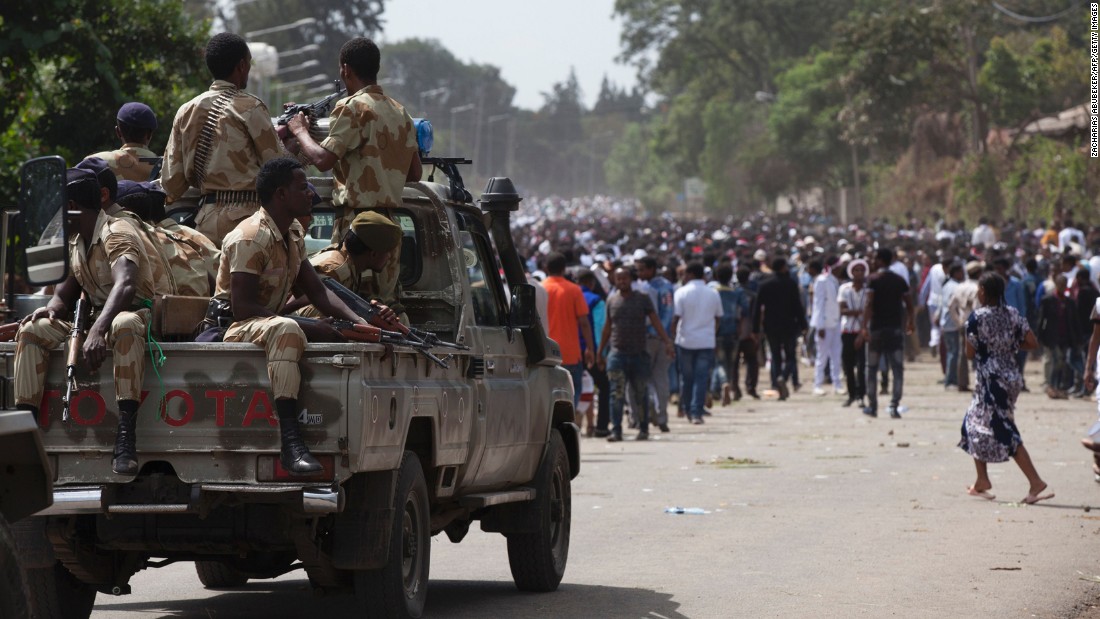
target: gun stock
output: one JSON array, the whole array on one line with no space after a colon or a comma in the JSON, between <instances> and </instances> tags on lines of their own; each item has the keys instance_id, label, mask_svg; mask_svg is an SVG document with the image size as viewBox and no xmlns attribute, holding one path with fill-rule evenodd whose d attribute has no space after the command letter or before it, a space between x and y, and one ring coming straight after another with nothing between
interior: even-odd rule
<instances>
[{"instance_id":1,"label":"gun stock","mask_svg":"<svg viewBox=\"0 0 1100 619\"><path fill-rule=\"evenodd\" d=\"M88 300L86 294L82 293L76 304L74 311L74 317L66 345L66 390L62 400L63 407L62 412L62 422L68 422L71 414L71 404L76 388L75 372L80 356L84 341L84 333L87 329L88 315Z\"/></svg>"}]
</instances>

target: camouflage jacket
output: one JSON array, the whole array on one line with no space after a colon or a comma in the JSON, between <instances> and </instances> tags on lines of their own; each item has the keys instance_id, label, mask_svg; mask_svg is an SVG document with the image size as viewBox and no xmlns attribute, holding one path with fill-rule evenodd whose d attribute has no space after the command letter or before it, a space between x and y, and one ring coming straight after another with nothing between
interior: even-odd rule
<instances>
[{"instance_id":1,"label":"camouflage jacket","mask_svg":"<svg viewBox=\"0 0 1100 619\"><path fill-rule=\"evenodd\" d=\"M334 206L346 208L396 207L402 205L402 192L413 158L417 151L417 142L410 115L399 103L383 94L381 86L371 85L337 102L332 112L328 137L320 145L339 159L333 169L334 181L332 199Z\"/></svg>"},{"instance_id":2,"label":"camouflage jacket","mask_svg":"<svg viewBox=\"0 0 1100 619\"><path fill-rule=\"evenodd\" d=\"M200 191L204 194L219 191L251 191L255 189L255 179L260 168L266 161L285 154L280 141L273 127L267 107L261 100L238 89L228 81L216 80L210 89L180 107L174 119L161 170L161 184L168 196L169 202L176 200L190 187L197 186L201 170L196 169L195 157L202 128L213 108L215 100L224 92L232 92L231 101L217 123L205 175Z\"/></svg>"},{"instance_id":3,"label":"camouflage jacket","mask_svg":"<svg viewBox=\"0 0 1100 619\"><path fill-rule=\"evenodd\" d=\"M239 224L223 241L222 252L217 275L215 297L231 301L230 286L232 273L248 273L258 276L257 302L276 315L285 304L305 255L304 231L297 221L293 222L286 237L279 231L266 209L262 208Z\"/></svg>"},{"instance_id":4,"label":"camouflage jacket","mask_svg":"<svg viewBox=\"0 0 1100 619\"><path fill-rule=\"evenodd\" d=\"M135 143L127 143L117 150L96 153L88 156L102 158L119 179L140 182L152 180L151 175L154 164L141 162L138 158L153 158L158 156L143 145Z\"/></svg>"},{"instance_id":5,"label":"camouflage jacket","mask_svg":"<svg viewBox=\"0 0 1100 619\"><path fill-rule=\"evenodd\" d=\"M130 223L101 211L98 216L92 238L87 242L79 235L73 235L69 242L71 268L74 276L93 305L98 308L104 305L114 285L112 268L119 259L128 259L137 266L137 275L134 283L136 289L133 306L137 306L144 300L152 300L154 295L153 278L142 242Z\"/></svg>"}]
</instances>

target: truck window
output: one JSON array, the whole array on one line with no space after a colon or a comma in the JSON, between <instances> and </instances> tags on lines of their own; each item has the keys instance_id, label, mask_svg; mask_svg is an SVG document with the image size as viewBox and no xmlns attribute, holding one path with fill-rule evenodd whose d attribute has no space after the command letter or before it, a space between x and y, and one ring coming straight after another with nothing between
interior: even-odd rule
<instances>
[{"instance_id":1,"label":"truck window","mask_svg":"<svg viewBox=\"0 0 1100 619\"><path fill-rule=\"evenodd\" d=\"M463 263L469 283L476 323L481 326L502 326L505 314L504 305L499 276L487 236L482 225L463 213L459 218L460 226L459 238Z\"/></svg>"},{"instance_id":2,"label":"truck window","mask_svg":"<svg viewBox=\"0 0 1100 619\"><path fill-rule=\"evenodd\" d=\"M412 213L401 210L394 210L389 213L391 217L402 229L403 237L399 259L401 264L399 279L402 285L407 288L418 281L421 273L422 263L420 256L416 221ZM330 246L335 214L331 207L319 206L314 208L309 228L306 232L307 255L312 255Z\"/></svg>"}]
</instances>

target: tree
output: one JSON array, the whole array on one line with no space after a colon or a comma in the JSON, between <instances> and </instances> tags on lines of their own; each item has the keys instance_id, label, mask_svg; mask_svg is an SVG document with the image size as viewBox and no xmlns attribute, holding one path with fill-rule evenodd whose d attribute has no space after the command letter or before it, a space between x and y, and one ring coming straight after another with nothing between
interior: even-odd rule
<instances>
[{"instance_id":1,"label":"tree","mask_svg":"<svg viewBox=\"0 0 1100 619\"><path fill-rule=\"evenodd\" d=\"M992 120L1002 126L1014 127L1038 115L1054 114L1085 101L1087 96L1087 57L1071 45L1066 31L1056 26L1041 35L1021 32L994 38L985 54L985 61L979 74L979 81L983 94L990 102Z\"/></svg>"},{"instance_id":2,"label":"tree","mask_svg":"<svg viewBox=\"0 0 1100 619\"><path fill-rule=\"evenodd\" d=\"M61 154L71 165L91 152L118 147L113 130L116 111L123 103L137 99L152 106L162 126L154 135L153 151L163 150L170 124L178 106L201 90L210 81L201 56L207 37L207 24L189 19L179 0L104 0L96 3L77 0L19 0L0 20L0 88L17 96L3 98L0 108L1 143L5 158L0 185L0 199L13 200L16 185L14 161L42 154ZM60 19L43 19L44 15L64 17Z\"/></svg>"}]
</instances>

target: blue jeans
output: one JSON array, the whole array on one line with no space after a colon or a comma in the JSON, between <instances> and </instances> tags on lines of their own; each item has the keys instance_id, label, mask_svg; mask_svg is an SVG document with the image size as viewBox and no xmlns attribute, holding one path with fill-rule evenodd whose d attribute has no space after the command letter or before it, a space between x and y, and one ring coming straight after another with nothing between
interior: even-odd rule
<instances>
[{"instance_id":1,"label":"blue jeans","mask_svg":"<svg viewBox=\"0 0 1100 619\"><path fill-rule=\"evenodd\" d=\"M904 369L904 332L900 329L884 329L870 332L870 340L867 344L867 380L869 409L877 413L878 407L876 383L881 360L887 364L892 374L894 380L890 405L896 408L900 403L903 393Z\"/></svg>"},{"instance_id":2,"label":"blue jeans","mask_svg":"<svg viewBox=\"0 0 1100 619\"><path fill-rule=\"evenodd\" d=\"M961 345L961 330L947 331L942 331L941 341L946 344L946 361L945 386L958 386L958 373L959 357Z\"/></svg>"},{"instance_id":3,"label":"blue jeans","mask_svg":"<svg viewBox=\"0 0 1100 619\"><path fill-rule=\"evenodd\" d=\"M583 380L584 368L583 363L563 365L563 367L571 374L574 390L574 409L576 409L579 403L583 388Z\"/></svg>"},{"instance_id":4,"label":"blue jeans","mask_svg":"<svg viewBox=\"0 0 1100 619\"><path fill-rule=\"evenodd\" d=\"M640 432L648 432L649 417L648 412L647 384L650 376L650 361L646 353L624 354L613 350L608 354L606 368L610 385L612 434L621 437L623 410L626 400L626 390L630 389L632 401L639 410L635 410Z\"/></svg>"},{"instance_id":5,"label":"blue jeans","mask_svg":"<svg viewBox=\"0 0 1100 619\"><path fill-rule=\"evenodd\" d=\"M677 346L681 372L681 401L690 418L702 418L704 411L704 405L709 384L710 376L715 357L715 348L699 349L690 349Z\"/></svg>"}]
</instances>

